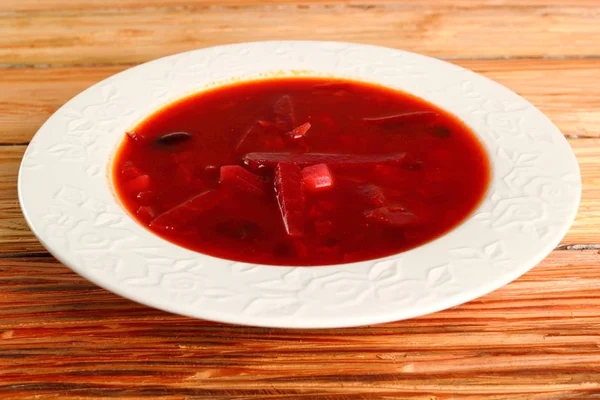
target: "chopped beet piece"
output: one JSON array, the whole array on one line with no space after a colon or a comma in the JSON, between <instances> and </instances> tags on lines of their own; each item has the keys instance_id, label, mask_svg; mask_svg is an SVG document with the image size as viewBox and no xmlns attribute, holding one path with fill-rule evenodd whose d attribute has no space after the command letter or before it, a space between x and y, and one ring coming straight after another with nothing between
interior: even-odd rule
<instances>
[{"instance_id":1,"label":"chopped beet piece","mask_svg":"<svg viewBox=\"0 0 600 400\"><path fill-rule=\"evenodd\" d=\"M384 206L387 202L386 197L382 190L379 186L372 184L364 184L358 186L358 193L362 199L363 199L370 205L376 207L380 207Z\"/></svg>"},{"instance_id":2,"label":"chopped beet piece","mask_svg":"<svg viewBox=\"0 0 600 400\"><path fill-rule=\"evenodd\" d=\"M390 206L386 207L382 207L364 212L367 222L373 223L377 223L396 227L400 227L414 224L418 220L415 214L406 210L402 207L397 207Z\"/></svg>"},{"instance_id":3,"label":"chopped beet piece","mask_svg":"<svg viewBox=\"0 0 600 400\"><path fill-rule=\"evenodd\" d=\"M396 164L401 162L406 153L397 153L383 154L365 155L322 153L300 153L278 152L265 152L263 153L248 153L243 158L243 163L255 171L264 167L274 167L280 163L288 163L303 167L322 163L326 163L331 167L347 167L356 166L364 164Z\"/></svg>"},{"instance_id":4,"label":"chopped beet piece","mask_svg":"<svg viewBox=\"0 0 600 400\"><path fill-rule=\"evenodd\" d=\"M303 137L311 127L311 124L308 122L305 123L293 129L285 134L287 138L295 139L299 139Z\"/></svg>"},{"instance_id":5,"label":"chopped beet piece","mask_svg":"<svg viewBox=\"0 0 600 400\"><path fill-rule=\"evenodd\" d=\"M150 177L147 175L141 175L131 180L127 183L129 189L133 192L137 192L146 191L150 186Z\"/></svg>"},{"instance_id":6,"label":"chopped beet piece","mask_svg":"<svg viewBox=\"0 0 600 400\"><path fill-rule=\"evenodd\" d=\"M191 134L187 132L173 132L160 136L154 140L154 143L160 146L165 147L170 147L180 143L186 142L192 138Z\"/></svg>"},{"instance_id":7,"label":"chopped beet piece","mask_svg":"<svg viewBox=\"0 0 600 400\"><path fill-rule=\"evenodd\" d=\"M294 128L295 124L295 116L294 107L290 95L283 95L274 105L275 124L277 128L283 132L289 132Z\"/></svg>"},{"instance_id":8,"label":"chopped beet piece","mask_svg":"<svg viewBox=\"0 0 600 400\"><path fill-rule=\"evenodd\" d=\"M136 198L139 200L140 204L146 204L153 199L154 195L155 194L151 191L142 191L137 194Z\"/></svg>"},{"instance_id":9,"label":"chopped beet piece","mask_svg":"<svg viewBox=\"0 0 600 400\"><path fill-rule=\"evenodd\" d=\"M214 190L208 190L191 198L180 204L161 214L150 223L150 228L162 230L179 227L191 222L203 213L212 209L222 200L223 196L222 192Z\"/></svg>"},{"instance_id":10,"label":"chopped beet piece","mask_svg":"<svg viewBox=\"0 0 600 400\"><path fill-rule=\"evenodd\" d=\"M142 143L146 141L146 137L141 134L135 131L129 131L125 133L128 137L130 139L135 143Z\"/></svg>"},{"instance_id":11,"label":"chopped beet piece","mask_svg":"<svg viewBox=\"0 0 600 400\"><path fill-rule=\"evenodd\" d=\"M276 125L274 122L263 120L257 120L257 125L261 126L259 127L269 128L276 127Z\"/></svg>"},{"instance_id":12,"label":"chopped beet piece","mask_svg":"<svg viewBox=\"0 0 600 400\"><path fill-rule=\"evenodd\" d=\"M369 118L364 118L363 121L373 124L378 125L391 126L399 124L418 123L428 123L434 120L439 115L437 112L429 111L418 111L416 112L412 112L404 113L381 117Z\"/></svg>"},{"instance_id":13,"label":"chopped beet piece","mask_svg":"<svg viewBox=\"0 0 600 400\"><path fill-rule=\"evenodd\" d=\"M267 193L267 183L261 178L257 176L238 165L227 165L220 168L220 183L229 187L239 190L259 195L263 195Z\"/></svg>"},{"instance_id":14,"label":"chopped beet piece","mask_svg":"<svg viewBox=\"0 0 600 400\"><path fill-rule=\"evenodd\" d=\"M314 191L324 190L331 188L333 185L333 178L330 170L326 164L321 163L312 166L306 167L302 170L302 180L305 188Z\"/></svg>"},{"instance_id":15,"label":"chopped beet piece","mask_svg":"<svg viewBox=\"0 0 600 400\"><path fill-rule=\"evenodd\" d=\"M220 173L220 169L218 166L214 165L208 165L204 167L204 175L208 182L215 182L215 183L219 181Z\"/></svg>"},{"instance_id":16,"label":"chopped beet piece","mask_svg":"<svg viewBox=\"0 0 600 400\"><path fill-rule=\"evenodd\" d=\"M258 124L254 124L249 128L248 128L238 141L236 147L235 146L235 151L239 153L243 148L246 143L254 136L259 134L261 130L259 125Z\"/></svg>"},{"instance_id":17,"label":"chopped beet piece","mask_svg":"<svg viewBox=\"0 0 600 400\"><path fill-rule=\"evenodd\" d=\"M278 164L275 170L275 176L274 180L276 195L286 231L290 236L297 237L302 237L304 234L305 200L302 188L302 176L300 168L296 165L292 164Z\"/></svg>"},{"instance_id":18,"label":"chopped beet piece","mask_svg":"<svg viewBox=\"0 0 600 400\"><path fill-rule=\"evenodd\" d=\"M156 215L154 210L152 207L146 206L142 206L137 209L136 214L139 217L145 221L149 221L153 219Z\"/></svg>"},{"instance_id":19,"label":"chopped beet piece","mask_svg":"<svg viewBox=\"0 0 600 400\"><path fill-rule=\"evenodd\" d=\"M131 163L130 164L124 165L123 166L121 170L121 175L124 179L128 181L138 177L138 176L142 175L142 171Z\"/></svg>"}]
</instances>

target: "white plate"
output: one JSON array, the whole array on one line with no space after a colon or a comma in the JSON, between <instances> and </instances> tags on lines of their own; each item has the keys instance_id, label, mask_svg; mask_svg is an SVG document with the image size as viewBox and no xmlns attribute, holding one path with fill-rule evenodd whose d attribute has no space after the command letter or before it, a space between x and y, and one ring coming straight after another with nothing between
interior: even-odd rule
<instances>
[{"instance_id":1,"label":"white plate","mask_svg":"<svg viewBox=\"0 0 600 400\"><path fill-rule=\"evenodd\" d=\"M22 209L33 232L56 258L91 281L115 293L147 305L180 314L217 321L260 326L310 328L355 326L410 318L458 305L505 285L536 265L559 243L573 221L580 199L581 181L577 162L565 138L549 119L527 101L502 86L468 70L432 58L393 49L345 43L292 41L249 43L203 49L159 59L124 71L91 87L67 103L42 126L26 151L19 175L19 195ZM492 166L491 185L482 204L461 226L431 243L397 255L366 262L312 268L253 265L214 258L181 248L152 234L129 217L113 195L107 172L114 152L125 131L162 106L189 93L236 79L249 79L291 73L339 76L374 82L411 92L455 114L476 132L488 152Z\"/></svg>"}]
</instances>

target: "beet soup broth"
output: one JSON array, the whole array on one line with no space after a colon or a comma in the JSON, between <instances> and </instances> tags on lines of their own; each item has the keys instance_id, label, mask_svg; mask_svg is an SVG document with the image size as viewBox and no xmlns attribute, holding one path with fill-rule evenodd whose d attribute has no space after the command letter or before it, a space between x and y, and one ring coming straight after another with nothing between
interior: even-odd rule
<instances>
[{"instance_id":1,"label":"beet soup broth","mask_svg":"<svg viewBox=\"0 0 600 400\"><path fill-rule=\"evenodd\" d=\"M456 227L474 210L484 196L489 180L489 163L483 148L472 132L453 116L424 101L404 93L367 83L319 78L287 78L237 83L194 95L169 105L150 116L127 135L114 161L113 178L118 197L129 213L143 225L161 237L176 244L208 255L244 262L278 265L322 265L353 262L388 256L427 243Z\"/></svg>"}]
</instances>

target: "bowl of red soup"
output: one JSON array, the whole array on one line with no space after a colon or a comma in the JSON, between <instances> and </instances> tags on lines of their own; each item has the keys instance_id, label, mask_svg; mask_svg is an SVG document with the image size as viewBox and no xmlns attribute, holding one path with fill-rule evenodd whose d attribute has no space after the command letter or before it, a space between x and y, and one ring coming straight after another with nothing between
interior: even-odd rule
<instances>
[{"instance_id":1,"label":"bowl of red soup","mask_svg":"<svg viewBox=\"0 0 600 400\"><path fill-rule=\"evenodd\" d=\"M108 290L153 307L198 318L257 326L314 328L353 326L405 319L458 305L501 287L533 267L558 244L572 223L579 203L581 183L577 162L563 135L539 110L518 95L482 76L440 60L398 50L349 43L284 41L236 44L182 53L137 66L100 82L72 99L44 124L27 149L19 175L19 195L24 214L34 233L55 257L80 274Z\"/></svg>"}]
</instances>

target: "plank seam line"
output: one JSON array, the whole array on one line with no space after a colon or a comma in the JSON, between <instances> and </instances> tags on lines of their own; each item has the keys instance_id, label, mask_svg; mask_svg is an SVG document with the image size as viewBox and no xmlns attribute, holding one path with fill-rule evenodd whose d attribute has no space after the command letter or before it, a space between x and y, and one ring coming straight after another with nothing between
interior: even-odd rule
<instances>
[{"instance_id":1,"label":"plank seam line","mask_svg":"<svg viewBox=\"0 0 600 400\"><path fill-rule=\"evenodd\" d=\"M554 250L600 250L600 244L563 244L563 245L556 246Z\"/></svg>"},{"instance_id":2,"label":"plank seam line","mask_svg":"<svg viewBox=\"0 0 600 400\"><path fill-rule=\"evenodd\" d=\"M18 142L14 143L6 142L0 142L0 147L5 146L7 147L12 146L28 146L29 144L29 142Z\"/></svg>"},{"instance_id":3,"label":"plank seam line","mask_svg":"<svg viewBox=\"0 0 600 400\"><path fill-rule=\"evenodd\" d=\"M446 61L456 61L467 60L480 61L523 60L539 61L542 60L600 60L600 54L598 55L564 55L542 56L525 55L521 56L453 56L433 57ZM106 67L133 67L152 60L150 60L131 63L122 63L118 62L112 63L86 63L64 64L48 64L44 63L30 64L19 63L21 64L0 63L0 69L42 69L65 68ZM198 48L199 50L204 48Z\"/></svg>"},{"instance_id":4,"label":"plank seam line","mask_svg":"<svg viewBox=\"0 0 600 400\"><path fill-rule=\"evenodd\" d=\"M23 10L10 10L0 11L0 16L9 16L33 14L44 15L55 15L60 16L64 15L82 13L97 14L105 14L125 12L152 12L207 11L268 11L279 10L283 11L296 10L373 10L377 9L386 10L399 10L422 9L422 7L398 4L308 4L304 5L284 4L275 5L212 5L196 6L192 5L172 6L138 7L118 7L102 8L80 9L74 8L70 9L50 10L39 9Z\"/></svg>"},{"instance_id":5,"label":"plank seam line","mask_svg":"<svg viewBox=\"0 0 600 400\"><path fill-rule=\"evenodd\" d=\"M49 252L33 252L31 253L12 253L0 254L0 259L9 259L32 258L54 258ZM600 250L600 244L564 244L558 246L554 248L554 251L571 251L594 250Z\"/></svg>"},{"instance_id":6,"label":"plank seam line","mask_svg":"<svg viewBox=\"0 0 600 400\"><path fill-rule=\"evenodd\" d=\"M500 55L496 56L473 56L469 57L459 56L451 56L433 57L439 59L448 61L457 60L487 60L491 61L510 60L530 60L534 61L547 60L600 60L600 54L584 55L570 55L544 55L540 56L534 55L526 55L504 56Z\"/></svg>"},{"instance_id":7,"label":"plank seam line","mask_svg":"<svg viewBox=\"0 0 600 400\"><path fill-rule=\"evenodd\" d=\"M599 140L600 138L600 137L589 135L564 134L566 135L563 136L567 139L576 140ZM28 146L30 143L30 141L27 141L23 142L13 142L15 143L7 142L0 142L0 147L9 147ZM581 244L585 246L587 244Z\"/></svg>"},{"instance_id":8,"label":"plank seam line","mask_svg":"<svg viewBox=\"0 0 600 400\"><path fill-rule=\"evenodd\" d=\"M372 4L333 4L293 4L241 5L220 5L216 4L208 5L194 5L139 7L80 8L71 8L56 10L40 9L18 10L8 10L0 11L0 16L6 15L29 14L61 15L85 12L97 14L107 13L140 11L144 12L165 11L243 11L298 10L423 10L433 12L433 9L417 4L409 5L397 3L393 4L382 3ZM467 5L448 5L440 9L451 11L459 11L474 10L478 11L501 10L521 11L548 10L556 10L558 14L574 14L564 11L564 6L556 5L531 5L524 3L517 5L508 5L496 4L471 6ZM595 6L577 5L572 8L584 16L592 16L597 15L599 9Z\"/></svg>"},{"instance_id":9,"label":"plank seam line","mask_svg":"<svg viewBox=\"0 0 600 400\"><path fill-rule=\"evenodd\" d=\"M590 135L586 135L568 134L564 134L565 138L570 139L598 139L598 137Z\"/></svg>"},{"instance_id":10,"label":"plank seam line","mask_svg":"<svg viewBox=\"0 0 600 400\"><path fill-rule=\"evenodd\" d=\"M0 259L9 259L30 258L41 258L52 257L52 255L48 252L35 252L31 253L12 253L0 254Z\"/></svg>"}]
</instances>

